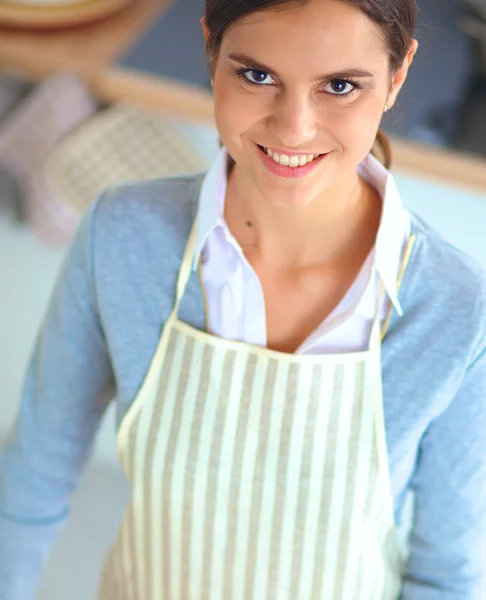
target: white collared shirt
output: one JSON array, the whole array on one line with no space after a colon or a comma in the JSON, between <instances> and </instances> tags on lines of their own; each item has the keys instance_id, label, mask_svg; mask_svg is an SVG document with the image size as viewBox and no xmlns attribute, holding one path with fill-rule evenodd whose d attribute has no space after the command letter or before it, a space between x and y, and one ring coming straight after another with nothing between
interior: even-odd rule
<instances>
[{"instance_id":1,"label":"white collared shirt","mask_svg":"<svg viewBox=\"0 0 486 600\"><path fill-rule=\"evenodd\" d=\"M199 199L198 214L197 248L194 264L195 269L201 256L203 282L207 299L209 331L215 335L232 340L244 341L255 345L266 346L267 340L265 304L261 283L256 273L245 257L241 248L229 230L224 218L224 207L227 184L227 154L224 147L204 179ZM410 215L404 208L393 178L381 163L370 154L358 167L360 176L376 189L383 201L383 209L375 246L367 258L359 274L337 307L303 343L297 350L296 354L323 354L364 350L368 347L376 306L379 280L381 276L386 292L386 297L382 309L382 319L386 317L392 303L401 316L402 312L398 299L397 280L403 256L409 240L411 228Z\"/></svg>"}]
</instances>

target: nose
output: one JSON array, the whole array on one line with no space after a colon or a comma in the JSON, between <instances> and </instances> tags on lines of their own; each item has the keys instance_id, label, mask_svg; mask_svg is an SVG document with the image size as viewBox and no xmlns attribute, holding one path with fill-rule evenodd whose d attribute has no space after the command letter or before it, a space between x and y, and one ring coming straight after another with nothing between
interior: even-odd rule
<instances>
[{"instance_id":1,"label":"nose","mask_svg":"<svg viewBox=\"0 0 486 600\"><path fill-rule=\"evenodd\" d=\"M279 141L281 145L290 149L302 147L315 138L318 129L317 116L311 99L305 94L296 90L284 92L277 97L272 108L272 114L269 120L269 129L275 139Z\"/></svg>"}]
</instances>

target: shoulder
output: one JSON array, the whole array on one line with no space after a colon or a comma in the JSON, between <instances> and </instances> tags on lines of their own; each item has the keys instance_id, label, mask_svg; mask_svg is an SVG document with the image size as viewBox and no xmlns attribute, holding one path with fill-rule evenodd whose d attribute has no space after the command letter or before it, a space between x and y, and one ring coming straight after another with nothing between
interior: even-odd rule
<instances>
[{"instance_id":1,"label":"shoulder","mask_svg":"<svg viewBox=\"0 0 486 600\"><path fill-rule=\"evenodd\" d=\"M100 253L126 252L130 250L131 254L142 255L146 252L156 252L164 254L164 250L168 250L184 246L196 214L200 187L205 173L195 173L175 177L129 182L109 188L97 199L92 208L92 230L93 246Z\"/></svg>"},{"instance_id":2,"label":"shoulder","mask_svg":"<svg viewBox=\"0 0 486 600\"><path fill-rule=\"evenodd\" d=\"M97 215L97 220L101 226L113 226L130 228L137 224L145 223L148 219L161 219L169 226L175 225L180 221L191 219L195 216L199 191L205 173L192 173L187 175L141 181L128 182L107 189L98 200Z\"/></svg>"},{"instance_id":3,"label":"shoulder","mask_svg":"<svg viewBox=\"0 0 486 600\"><path fill-rule=\"evenodd\" d=\"M101 194L91 207L89 214L89 244L93 273L100 297L111 297L115 290L126 290L136 286L146 290L152 281L169 280L175 278L197 210L199 191L205 173L197 173L176 177L130 182L110 188Z\"/></svg>"},{"instance_id":4,"label":"shoulder","mask_svg":"<svg viewBox=\"0 0 486 600\"><path fill-rule=\"evenodd\" d=\"M437 324L441 323L449 331L455 330L459 337L466 336L475 347L484 346L486 342L486 270L482 264L449 242L416 215L412 213L412 230L416 238L415 246L404 281L405 293L409 305L423 311L424 317Z\"/></svg>"}]
</instances>

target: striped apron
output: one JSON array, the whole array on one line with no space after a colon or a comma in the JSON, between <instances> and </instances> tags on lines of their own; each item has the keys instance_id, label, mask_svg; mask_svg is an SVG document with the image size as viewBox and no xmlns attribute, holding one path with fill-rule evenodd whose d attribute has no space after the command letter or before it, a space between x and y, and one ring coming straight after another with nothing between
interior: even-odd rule
<instances>
[{"instance_id":1,"label":"striped apron","mask_svg":"<svg viewBox=\"0 0 486 600\"><path fill-rule=\"evenodd\" d=\"M134 492L101 575L98 600L396 600L400 594L402 561L393 514L382 401L380 311L385 292L382 283L369 347L367 351L327 355L292 355L225 339L197 330L178 319L178 309L190 275L195 248L194 225L181 266L174 309L166 323L144 383L120 427L117 440L119 458Z\"/></svg>"}]
</instances>

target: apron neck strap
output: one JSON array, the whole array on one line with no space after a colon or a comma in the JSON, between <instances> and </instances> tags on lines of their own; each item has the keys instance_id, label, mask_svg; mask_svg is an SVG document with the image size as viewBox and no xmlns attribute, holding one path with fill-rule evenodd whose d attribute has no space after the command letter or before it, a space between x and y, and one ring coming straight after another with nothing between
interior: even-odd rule
<instances>
[{"instance_id":1,"label":"apron neck strap","mask_svg":"<svg viewBox=\"0 0 486 600\"><path fill-rule=\"evenodd\" d=\"M371 334L369 348L370 351L376 350L381 348L381 314L386 294L386 290L381 276L378 275L378 287L377 300L376 311Z\"/></svg>"},{"instance_id":2,"label":"apron neck strap","mask_svg":"<svg viewBox=\"0 0 486 600\"><path fill-rule=\"evenodd\" d=\"M191 275L196 247L197 231L197 219L195 219L190 232L179 271L177 280L176 295L176 301L171 316L177 317L180 304L184 295L185 290Z\"/></svg>"}]
</instances>

